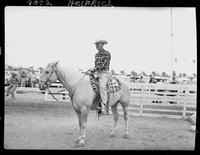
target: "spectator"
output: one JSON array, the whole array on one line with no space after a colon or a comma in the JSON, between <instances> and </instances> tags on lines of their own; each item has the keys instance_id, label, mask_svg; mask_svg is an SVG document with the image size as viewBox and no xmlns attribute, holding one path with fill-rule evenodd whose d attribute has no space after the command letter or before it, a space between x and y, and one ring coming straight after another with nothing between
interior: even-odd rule
<instances>
[{"instance_id":1,"label":"spectator","mask_svg":"<svg viewBox=\"0 0 200 155\"><path fill-rule=\"evenodd\" d=\"M142 75L140 77L139 83L144 83L144 79Z\"/></svg>"},{"instance_id":2,"label":"spectator","mask_svg":"<svg viewBox=\"0 0 200 155\"><path fill-rule=\"evenodd\" d=\"M151 74L150 77L149 83L156 83L156 81L155 76L154 78Z\"/></svg>"},{"instance_id":3,"label":"spectator","mask_svg":"<svg viewBox=\"0 0 200 155\"><path fill-rule=\"evenodd\" d=\"M8 88L6 90L6 96L10 96L8 95L11 94L11 98L15 99L16 98L15 95L15 91L17 87L19 82L19 78L16 73L12 73L11 76L11 77Z\"/></svg>"},{"instance_id":4,"label":"spectator","mask_svg":"<svg viewBox=\"0 0 200 155\"><path fill-rule=\"evenodd\" d=\"M26 82L25 87L30 87L31 86L30 77L26 77Z\"/></svg>"},{"instance_id":5,"label":"spectator","mask_svg":"<svg viewBox=\"0 0 200 155\"><path fill-rule=\"evenodd\" d=\"M25 71L22 71L20 81L21 79L21 87L25 87L26 83L26 79L27 75L26 75Z\"/></svg>"},{"instance_id":6,"label":"spectator","mask_svg":"<svg viewBox=\"0 0 200 155\"><path fill-rule=\"evenodd\" d=\"M30 78L31 78L31 87L33 87L34 89L36 82L36 75L34 73L34 71L33 71Z\"/></svg>"},{"instance_id":7,"label":"spectator","mask_svg":"<svg viewBox=\"0 0 200 155\"><path fill-rule=\"evenodd\" d=\"M40 72L38 71L35 73L36 77L36 81L37 87L38 87L40 76Z\"/></svg>"},{"instance_id":8,"label":"spectator","mask_svg":"<svg viewBox=\"0 0 200 155\"><path fill-rule=\"evenodd\" d=\"M9 72L5 72L5 81L4 85L7 86L9 85L9 80L11 77L11 73Z\"/></svg>"},{"instance_id":9,"label":"spectator","mask_svg":"<svg viewBox=\"0 0 200 155\"><path fill-rule=\"evenodd\" d=\"M26 80L26 87L31 87L31 75L32 73L30 71L27 75Z\"/></svg>"},{"instance_id":10,"label":"spectator","mask_svg":"<svg viewBox=\"0 0 200 155\"><path fill-rule=\"evenodd\" d=\"M175 76L173 76L172 79L171 84L178 84L178 81L177 81Z\"/></svg>"}]
</instances>

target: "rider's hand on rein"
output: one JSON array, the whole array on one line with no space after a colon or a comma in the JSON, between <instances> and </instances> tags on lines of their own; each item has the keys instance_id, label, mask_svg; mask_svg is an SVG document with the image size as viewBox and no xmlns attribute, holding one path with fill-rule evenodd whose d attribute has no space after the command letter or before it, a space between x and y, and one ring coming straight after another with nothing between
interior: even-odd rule
<instances>
[{"instance_id":1,"label":"rider's hand on rein","mask_svg":"<svg viewBox=\"0 0 200 155\"><path fill-rule=\"evenodd\" d=\"M88 75L93 75L94 74L94 70L93 69L90 69L84 73Z\"/></svg>"}]
</instances>

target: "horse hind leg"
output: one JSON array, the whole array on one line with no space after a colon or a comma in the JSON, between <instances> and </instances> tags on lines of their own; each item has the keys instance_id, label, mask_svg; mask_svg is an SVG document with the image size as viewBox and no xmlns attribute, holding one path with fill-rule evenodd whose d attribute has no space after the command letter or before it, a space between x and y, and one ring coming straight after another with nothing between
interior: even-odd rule
<instances>
[{"instance_id":1,"label":"horse hind leg","mask_svg":"<svg viewBox=\"0 0 200 155\"><path fill-rule=\"evenodd\" d=\"M123 110L124 117L125 123L125 131L124 138L126 139L130 138L129 134L128 121L128 104L123 104L121 103Z\"/></svg>"},{"instance_id":2,"label":"horse hind leg","mask_svg":"<svg viewBox=\"0 0 200 155\"><path fill-rule=\"evenodd\" d=\"M111 131L110 137L113 138L111 137L115 137L115 130L118 123L119 115L117 111L117 108L118 102L116 103L115 104L111 106L111 110L114 116L114 122L113 127Z\"/></svg>"}]
</instances>

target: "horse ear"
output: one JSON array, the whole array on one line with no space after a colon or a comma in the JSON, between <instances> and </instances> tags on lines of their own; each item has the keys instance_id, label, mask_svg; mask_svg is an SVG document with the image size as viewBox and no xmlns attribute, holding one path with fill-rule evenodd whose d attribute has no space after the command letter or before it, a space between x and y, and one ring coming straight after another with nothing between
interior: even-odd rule
<instances>
[{"instance_id":1,"label":"horse ear","mask_svg":"<svg viewBox=\"0 0 200 155\"><path fill-rule=\"evenodd\" d=\"M59 61L56 61L54 65L56 67Z\"/></svg>"},{"instance_id":2,"label":"horse ear","mask_svg":"<svg viewBox=\"0 0 200 155\"><path fill-rule=\"evenodd\" d=\"M51 62L51 67L54 69L56 69L56 67L59 61L57 61L52 63Z\"/></svg>"}]
</instances>

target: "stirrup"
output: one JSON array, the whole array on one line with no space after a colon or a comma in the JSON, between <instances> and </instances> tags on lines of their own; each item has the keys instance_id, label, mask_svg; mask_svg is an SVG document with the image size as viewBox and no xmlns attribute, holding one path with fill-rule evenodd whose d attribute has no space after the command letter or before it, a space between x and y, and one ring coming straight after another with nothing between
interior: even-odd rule
<instances>
[{"instance_id":1,"label":"stirrup","mask_svg":"<svg viewBox=\"0 0 200 155\"><path fill-rule=\"evenodd\" d=\"M97 112L101 114L105 114L106 112L106 108L103 108L98 106L96 109Z\"/></svg>"},{"instance_id":2,"label":"stirrup","mask_svg":"<svg viewBox=\"0 0 200 155\"><path fill-rule=\"evenodd\" d=\"M107 109L107 105L103 103L101 103L101 108L103 109Z\"/></svg>"},{"instance_id":3,"label":"stirrup","mask_svg":"<svg viewBox=\"0 0 200 155\"><path fill-rule=\"evenodd\" d=\"M101 110L102 108L98 106L96 109L97 110Z\"/></svg>"},{"instance_id":4,"label":"stirrup","mask_svg":"<svg viewBox=\"0 0 200 155\"><path fill-rule=\"evenodd\" d=\"M103 114L107 114L107 106L105 104L104 107L101 107L101 113Z\"/></svg>"}]
</instances>

